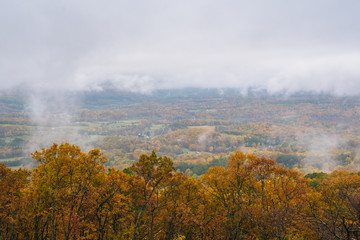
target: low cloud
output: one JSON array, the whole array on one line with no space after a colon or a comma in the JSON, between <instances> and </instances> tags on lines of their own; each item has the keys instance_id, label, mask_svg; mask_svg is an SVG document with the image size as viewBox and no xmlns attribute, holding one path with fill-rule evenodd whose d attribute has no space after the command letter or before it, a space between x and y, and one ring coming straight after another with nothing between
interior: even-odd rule
<instances>
[{"instance_id":1,"label":"low cloud","mask_svg":"<svg viewBox=\"0 0 360 240\"><path fill-rule=\"evenodd\" d=\"M63 1L52 2L41 0L35 0L30 2L13 1L2 4L0 11L0 27L3 36L0 40L0 83L3 89L21 85L41 89L100 89L104 82L110 82L119 89L147 93L159 88L208 87L220 88L229 87L243 89L266 89L269 93L302 91L325 92L342 95L355 95L360 93L360 71L357 65L360 61L359 35L360 17L357 11L360 6L360 2L352 0L344 2L334 0L306 1L291 2L283 0L269 2L264 0L246 1L225 0L220 2L210 0L171 2L161 0L132 2L128 1Z\"/></svg>"},{"instance_id":2,"label":"low cloud","mask_svg":"<svg viewBox=\"0 0 360 240\"><path fill-rule=\"evenodd\" d=\"M28 94L28 99L25 106L25 111L29 114L30 118L34 125L31 129L31 138L27 141L28 143L24 150L30 153L40 149L51 145L56 142L58 143L69 142L75 144L80 145L84 151L88 150L92 148L89 138L86 134L80 132L81 129L77 121L77 116L81 100L82 99L75 94L60 92L49 92L37 90L32 90L32 92Z\"/></svg>"},{"instance_id":3,"label":"low cloud","mask_svg":"<svg viewBox=\"0 0 360 240\"><path fill-rule=\"evenodd\" d=\"M337 164L334 158L331 153L331 152L335 150L339 143L339 138L335 135L322 135L312 138L309 145L309 149L307 155L303 162L307 170L311 172L313 170L325 172L330 172L336 169Z\"/></svg>"}]
</instances>

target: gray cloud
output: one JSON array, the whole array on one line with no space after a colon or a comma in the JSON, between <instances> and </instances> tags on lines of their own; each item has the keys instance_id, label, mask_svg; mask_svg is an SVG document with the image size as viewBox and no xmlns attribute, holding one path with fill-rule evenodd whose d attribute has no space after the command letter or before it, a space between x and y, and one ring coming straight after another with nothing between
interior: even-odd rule
<instances>
[{"instance_id":1,"label":"gray cloud","mask_svg":"<svg viewBox=\"0 0 360 240\"><path fill-rule=\"evenodd\" d=\"M267 89L271 92L304 90L340 94L360 94L360 46L360 17L358 13L360 2L356 0L343 1L333 0L305 1L267 0L241 1L230 0L218 1L212 0L184 1L146 0L129 1L61 0L54 2L39 0L29 1L15 0L1 3L0 12L0 83L2 88L25 84L35 88L98 89L103 81L110 81L122 89L148 92L156 88L200 87L226 87Z\"/></svg>"}]
</instances>

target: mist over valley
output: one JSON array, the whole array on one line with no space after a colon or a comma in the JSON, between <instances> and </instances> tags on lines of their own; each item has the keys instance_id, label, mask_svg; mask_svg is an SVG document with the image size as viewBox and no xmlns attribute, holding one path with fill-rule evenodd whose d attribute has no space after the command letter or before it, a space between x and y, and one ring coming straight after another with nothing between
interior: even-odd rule
<instances>
[{"instance_id":1,"label":"mist over valley","mask_svg":"<svg viewBox=\"0 0 360 240\"><path fill-rule=\"evenodd\" d=\"M306 173L316 171L330 172L336 169L356 170L359 166L359 98L355 96L339 96L302 92L295 94L270 94L265 91L256 91L249 89L245 96L238 89L202 89L194 88L157 90L147 94L117 90L110 87L100 91L72 91L25 93L20 90L4 93L0 96L0 103L2 107L1 120L1 161L10 166L20 166L31 168L35 165L30 158L30 153L57 142L68 142L78 145L83 149L100 148L109 159L108 166L123 168L130 166L140 155L155 150L158 154L170 156L181 171L192 170L196 176L202 174L212 165L225 165L229 154L237 150L274 159L283 166L297 169Z\"/></svg>"}]
</instances>

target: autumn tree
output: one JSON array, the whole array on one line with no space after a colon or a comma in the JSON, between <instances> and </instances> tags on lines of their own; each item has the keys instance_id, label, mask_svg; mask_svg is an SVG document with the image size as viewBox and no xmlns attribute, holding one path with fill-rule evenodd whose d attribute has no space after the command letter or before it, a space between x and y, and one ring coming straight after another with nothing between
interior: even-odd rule
<instances>
[{"instance_id":1,"label":"autumn tree","mask_svg":"<svg viewBox=\"0 0 360 240\"><path fill-rule=\"evenodd\" d=\"M213 167L209 169L207 173L202 176L201 180L207 188L208 194L218 206L218 210L224 213L223 217L225 221L217 223L223 226L224 239L242 239L244 236L246 216L244 214L244 207L246 196L249 191L249 183L252 174L248 168L248 161L256 157L252 155L246 155L241 152L237 152L232 155L226 167Z\"/></svg>"},{"instance_id":2,"label":"autumn tree","mask_svg":"<svg viewBox=\"0 0 360 240\"><path fill-rule=\"evenodd\" d=\"M96 223L88 216L90 208L97 207L92 204L94 198L101 187L106 181L105 169L103 165L107 159L102 155L98 149L90 150L88 154L81 152L79 147L67 143L59 145L55 144L47 149L43 149L32 154L33 158L38 162L38 166L33 171L31 186L28 190L29 198L30 222L32 231L31 236L34 239L52 238L50 239L75 239L86 236L88 238L95 238L96 234Z\"/></svg>"},{"instance_id":3,"label":"autumn tree","mask_svg":"<svg viewBox=\"0 0 360 240\"><path fill-rule=\"evenodd\" d=\"M308 213L313 224L311 227L317 230L318 236L319 238L328 239L360 239L360 176L354 172L342 171L333 171L318 187L318 191L314 193L308 202Z\"/></svg>"},{"instance_id":4,"label":"autumn tree","mask_svg":"<svg viewBox=\"0 0 360 240\"><path fill-rule=\"evenodd\" d=\"M132 221L129 215L129 198L127 197L129 189L128 184L129 176L119 170L114 169L110 169L105 176L105 179L102 184L97 186L92 197L88 199L87 218L89 219L93 219L96 232L96 239L100 240L107 239L125 239L129 237L129 232L132 225L128 223Z\"/></svg>"},{"instance_id":5,"label":"autumn tree","mask_svg":"<svg viewBox=\"0 0 360 240\"><path fill-rule=\"evenodd\" d=\"M280 167L272 159L254 157L249 164L249 170L253 173L247 207L247 214L253 224L256 226L252 233L253 237L260 239L275 239L308 238L304 236L311 236L312 232L309 233L304 231L306 227L302 224L304 216L302 214L308 190L308 182L300 173Z\"/></svg>"},{"instance_id":6,"label":"autumn tree","mask_svg":"<svg viewBox=\"0 0 360 240\"><path fill-rule=\"evenodd\" d=\"M17 239L21 231L22 213L21 204L23 200L23 192L29 181L28 176L29 178L30 173L29 171L21 169L13 171L9 168L7 168L4 164L0 164L0 239Z\"/></svg>"},{"instance_id":7,"label":"autumn tree","mask_svg":"<svg viewBox=\"0 0 360 240\"><path fill-rule=\"evenodd\" d=\"M154 224L155 212L159 207L159 193L165 188L169 178L171 177L174 170L173 163L170 158L164 157L157 157L155 151L152 151L151 155L141 155L138 161L131 166L130 169L135 175L135 176L130 183L132 188L131 195L132 193L134 220L133 240L135 240L147 236L147 239L154 239L154 237L157 233Z\"/></svg>"},{"instance_id":8,"label":"autumn tree","mask_svg":"<svg viewBox=\"0 0 360 240\"><path fill-rule=\"evenodd\" d=\"M161 239L171 240L179 236L183 236L187 239L197 239L202 236L203 210L203 204L204 194L203 187L199 181L181 172L177 172L170 178L169 178L165 188L161 192L159 198L159 202L161 205L157 213L159 216L158 223L162 231L158 236Z\"/></svg>"},{"instance_id":9,"label":"autumn tree","mask_svg":"<svg viewBox=\"0 0 360 240\"><path fill-rule=\"evenodd\" d=\"M218 218L224 218L219 224L223 224L222 239L246 239L250 238L261 239L285 239L292 238L298 235L303 236L302 214L303 206L308 188L308 182L301 174L281 167L276 165L275 161L263 157L261 158L250 154L246 155L241 152L236 152L231 158L226 168L222 167L216 167L210 168L208 172L203 175L201 179L207 188L210 198L217 203L217 208L214 210L218 212Z\"/></svg>"},{"instance_id":10,"label":"autumn tree","mask_svg":"<svg viewBox=\"0 0 360 240\"><path fill-rule=\"evenodd\" d=\"M311 185L309 180L300 173L279 166L274 160L240 152L233 153L225 167L212 167L198 179L181 172L176 172L171 159L167 157L158 157L154 151L149 155L141 155L138 161L128 168L123 170L105 168L106 159L97 148L84 154L79 147L65 143L36 151L32 156L39 163L28 180L31 172L24 170L12 170L0 163L0 239L129 239L167 240L180 239L227 240L250 239L360 239L360 175L354 172L336 171L330 174L312 174L307 176L317 183Z\"/></svg>"}]
</instances>

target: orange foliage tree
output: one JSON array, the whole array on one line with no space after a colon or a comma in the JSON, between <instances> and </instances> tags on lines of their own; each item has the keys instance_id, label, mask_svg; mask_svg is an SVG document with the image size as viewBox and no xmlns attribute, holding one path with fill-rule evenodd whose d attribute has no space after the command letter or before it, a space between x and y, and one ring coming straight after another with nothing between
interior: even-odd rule
<instances>
[{"instance_id":1,"label":"orange foliage tree","mask_svg":"<svg viewBox=\"0 0 360 240\"><path fill-rule=\"evenodd\" d=\"M273 160L239 152L234 153L225 167L212 167L198 179L176 171L170 158L157 156L154 151L149 155L143 155L129 168L122 171L114 169L106 169L104 165L106 159L97 148L84 154L79 147L65 143L37 151L32 156L39 163L33 170L30 181L30 172L25 170L13 170L0 163L0 239L134 239L170 239L202 239L206 240L229 239L360 239L360 176L356 173L344 171L335 171L315 187L310 186L309 182L302 174L279 166Z\"/></svg>"}]
</instances>

